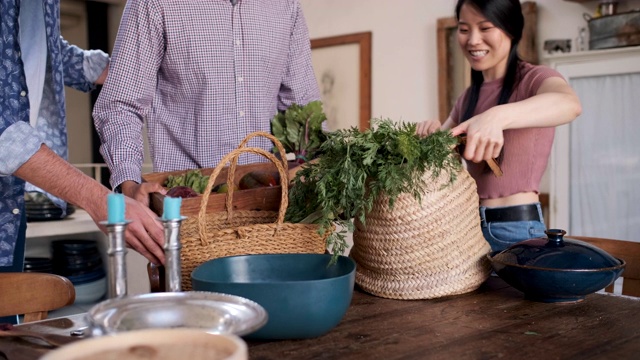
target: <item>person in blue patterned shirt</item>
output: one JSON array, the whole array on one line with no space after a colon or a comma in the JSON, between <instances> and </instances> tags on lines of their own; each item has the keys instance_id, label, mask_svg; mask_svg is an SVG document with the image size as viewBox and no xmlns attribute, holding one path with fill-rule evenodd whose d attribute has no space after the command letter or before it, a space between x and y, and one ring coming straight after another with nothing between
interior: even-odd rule
<instances>
[{"instance_id":1,"label":"person in blue patterned shirt","mask_svg":"<svg viewBox=\"0 0 640 360\"><path fill-rule=\"evenodd\" d=\"M60 36L60 0L0 0L0 210L0 271L22 271L24 256L24 241L26 229L26 219L24 211L25 181L51 194L60 206L66 206L62 199L85 209L96 223L107 219L107 196L111 191L67 162L67 142L64 85L87 92L106 79L109 57L101 51L85 51L69 44ZM162 226L153 212L146 206L130 198L126 198L126 218L132 220L125 237L128 245L136 250L152 262L158 264L164 261L162 245L164 241Z\"/></svg>"}]
</instances>

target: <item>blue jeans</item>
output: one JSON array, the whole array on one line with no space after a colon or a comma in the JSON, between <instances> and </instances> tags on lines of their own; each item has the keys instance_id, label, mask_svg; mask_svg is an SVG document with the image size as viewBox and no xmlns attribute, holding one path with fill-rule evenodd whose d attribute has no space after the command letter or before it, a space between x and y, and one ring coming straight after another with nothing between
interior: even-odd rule
<instances>
[{"instance_id":1,"label":"blue jeans","mask_svg":"<svg viewBox=\"0 0 640 360\"><path fill-rule=\"evenodd\" d=\"M546 228L543 217L540 203L535 203L538 210L540 221L522 221L500 222L487 222L485 216L485 211L487 207L482 206L479 208L481 220L481 225L484 237L491 246L492 251L501 251L518 242L533 238L546 237L545 232Z\"/></svg>"},{"instance_id":2,"label":"blue jeans","mask_svg":"<svg viewBox=\"0 0 640 360\"><path fill-rule=\"evenodd\" d=\"M26 238L26 213L24 208L20 209L22 214L22 218L19 229L17 241L14 250L14 255L13 262L12 266L4 266L0 267L0 272L23 272L24 262L24 258ZM0 317L0 323L6 323L17 324L17 316L13 315L15 316Z\"/></svg>"}]
</instances>

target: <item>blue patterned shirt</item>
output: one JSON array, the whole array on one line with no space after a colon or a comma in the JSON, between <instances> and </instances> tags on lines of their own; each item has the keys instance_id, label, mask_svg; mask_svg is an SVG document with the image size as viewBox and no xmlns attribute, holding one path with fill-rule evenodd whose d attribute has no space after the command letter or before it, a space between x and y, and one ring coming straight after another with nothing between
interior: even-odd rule
<instances>
[{"instance_id":1,"label":"blue patterned shirt","mask_svg":"<svg viewBox=\"0 0 640 360\"><path fill-rule=\"evenodd\" d=\"M285 110L293 103L302 105L321 99L312 66L308 29L298 0L238 0L235 6L228 0L197 1L150 0L128 0L123 14L114 49L108 77L93 111L96 128L102 140L101 151L111 171L111 184L115 187L127 180L140 182L143 159L143 124L146 123L154 172L214 167L250 133L257 131L270 132L270 120L279 111ZM252 140L250 145L270 149L273 145L266 139ZM258 156L242 156L240 163L260 161Z\"/></svg>"},{"instance_id":2,"label":"blue patterned shirt","mask_svg":"<svg viewBox=\"0 0 640 360\"><path fill-rule=\"evenodd\" d=\"M21 54L19 24L20 0L0 0L0 251L0 266L9 266L13 264L13 253L21 218L20 210L24 201L25 181L11 175L31 157L35 154L43 143L63 158L67 159L67 141L64 86L69 86L81 91L88 91L94 88L93 84L103 71L109 60L106 54L100 51L85 51L69 44L61 37L59 15L60 0L42 0L44 16L42 31L46 31L47 62L43 89L28 89ZM35 91L43 91L36 127L30 126L29 117L30 109L28 90ZM58 199L57 204L65 205Z\"/></svg>"}]
</instances>

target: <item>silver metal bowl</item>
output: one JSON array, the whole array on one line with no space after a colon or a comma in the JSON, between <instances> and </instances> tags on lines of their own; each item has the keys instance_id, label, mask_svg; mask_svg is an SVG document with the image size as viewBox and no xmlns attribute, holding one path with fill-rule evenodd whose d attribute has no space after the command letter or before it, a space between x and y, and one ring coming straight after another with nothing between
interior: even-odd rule
<instances>
[{"instance_id":1,"label":"silver metal bowl","mask_svg":"<svg viewBox=\"0 0 640 360\"><path fill-rule=\"evenodd\" d=\"M239 296L210 292L170 292L145 294L103 301L90 309L87 314L87 320L91 336L98 336L114 334L128 331L153 328L192 328L201 329L208 333L219 334L234 334L240 336L251 333L265 325L268 319L266 310L255 302Z\"/></svg>"}]
</instances>

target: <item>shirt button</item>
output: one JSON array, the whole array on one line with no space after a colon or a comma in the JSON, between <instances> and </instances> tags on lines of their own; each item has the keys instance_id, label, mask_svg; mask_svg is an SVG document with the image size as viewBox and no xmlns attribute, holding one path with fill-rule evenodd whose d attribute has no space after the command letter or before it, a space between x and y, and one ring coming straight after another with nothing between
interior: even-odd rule
<instances>
[{"instance_id":1,"label":"shirt button","mask_svg":"<svg viewBox=\"0 0 640 360\"><path fill-rule=\"evenodd\" d=\"M238 77L238 81L241 82L243 81L243 77Z\"/></svg>"},{"instance_id":2,"label":"shirt button","mask_svg":"<svg viewBox=\"0 0 640 360\"><path fill-rule=\"evenodd\" d=\"M20 213L19 209L16 208L12 210L12 213L16 215Z\"/></svg>"},{"instance_id":3,"label":"shirt button","mask_svg":"<svg viewBox=\"0 0 640 360\"><path fill-rule=\"evenodd\" d=\"M241 117L245 115L245 112L244 111L240 111L239 114Z\"/></svg>"},{"instance_id":4,"label":"shirt button","mask_svg":"<svg viewBox=\"0 0 640 360\"><path fill-rule=\"evenodd\" d=\"M235 43L235 44L239 46L241 44L240 40L236 40Z\"/></svg>"},{"instance_id":5,"label":"shirt button","mask_svg":"<svg viewBox=\"0 0 640 360\"><path fill-rule=\"evenodd\" d=\"M20 96L24 97L25 96L27 95L27 92L23 90L23 91L20 92Z\"/></svg>"}]
</instances>

